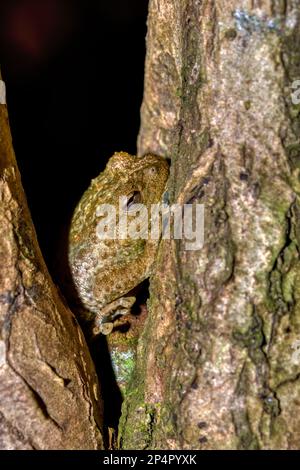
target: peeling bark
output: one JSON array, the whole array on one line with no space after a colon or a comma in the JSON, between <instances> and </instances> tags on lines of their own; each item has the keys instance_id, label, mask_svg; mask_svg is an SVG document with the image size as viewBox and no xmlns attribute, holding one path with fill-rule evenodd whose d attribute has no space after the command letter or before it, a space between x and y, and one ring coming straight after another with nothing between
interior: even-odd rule
<instances>
[{"instance_id":1,"label":"peeling bark","mask_svg":"<svg viewBox=\"0 0 300 470\"><path fill-rule=\"evenodd\" d=\"M205 207L205 245L201 251L185 251L185 241L162 241L156 271L152 279L148 319L139 343L137 366L124 404L120 426L120 443L123 448L174 449L298 449L300 440L299 404L300 400L300 289L299 226L300 107L291 102L291 84L300 77L300 0L241 0L150 0L148 27L145 90L139 139L139 154L152 153L169 157L172 161L169 191L171 203L203 203Z\"/></svg>"},{"instance_id":2,"label":"peeling bark","mask_svg":"<svg viewBox=\"0 0 300 470\"><path fill-rule=\"evenodd\" d=\"M41 254L23 190L13 150L8 121L7 109L2 100L0 107L0 325L1 329L0 342L0 449L98 449L103 447L102 433L102 401L94 368L82 333L72 313L64 303L51 280Z\"/></svg>"}]
</instances>

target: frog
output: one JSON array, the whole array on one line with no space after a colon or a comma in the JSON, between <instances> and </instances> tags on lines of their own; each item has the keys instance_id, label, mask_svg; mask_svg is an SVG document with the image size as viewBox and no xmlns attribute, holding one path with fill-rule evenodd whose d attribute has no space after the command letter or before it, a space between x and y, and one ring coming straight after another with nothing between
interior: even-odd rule
<instances>
[{"instance_id":1,"label":"frog","mask_svg":"<svg viewBox=\"0 0 300 470\"><path fill-rule=\"evenodd\" d=\"M108 161L104 171L91 181L90 185L83 195L74 211L69 230L68 259L72 280L80 306L80 318L90 325L92 336L100 334L107 335L112 332L116 318L130 313L137 298L129 293L146 279L151 276L156 258L160 237L138 237L134 238L129 235L111 238L99 237L98 229L100 220L99 211L103 204L113 206L118 222L123 211L128 213L142 203L150 215L152 204L160 204L166 187L169 171L169 166L165 158L151 154L147 154L141 157L132 155L126 152L116 152ZM151 224L151 216L145 224Z\"/></svg>"}]
</instances>

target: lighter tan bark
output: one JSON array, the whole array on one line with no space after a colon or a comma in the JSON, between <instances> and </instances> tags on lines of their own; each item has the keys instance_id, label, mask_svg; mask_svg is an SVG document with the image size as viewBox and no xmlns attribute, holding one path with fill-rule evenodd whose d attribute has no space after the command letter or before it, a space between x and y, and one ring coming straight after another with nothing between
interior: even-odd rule
<instances>
[{"instance_id":1,"label":"lighter tan bark","mask_svg":"<svg viewBox=\"0 0 300 470\"><path fill-rule=\"evenodd\" d=\"M103 447L102 430L102 402L96 375L83 335L72 313L63 302L50 278L39 248L27 204L13 150L6 105L0 103L0 329L0 449L97 449ZM34 139L34 135L27 137Z\"/></svg>"}]
</instances>

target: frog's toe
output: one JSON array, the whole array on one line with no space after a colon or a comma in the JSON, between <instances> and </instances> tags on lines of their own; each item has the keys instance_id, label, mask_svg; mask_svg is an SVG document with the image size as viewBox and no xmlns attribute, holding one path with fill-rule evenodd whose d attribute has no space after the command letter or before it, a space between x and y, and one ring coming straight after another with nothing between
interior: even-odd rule
<instances>
[{"instance_id":1,"label":"frog's toe","mask_svg":"<svg viewBox=\"0 0 300 470\"><path fill-rule=\"evenodd\" d=\"M120 308L118 309L117 309L112 318L114 319L120 316L128 315L130 313L130 309L124 308Z\"/></svg>"},{"instance_id":2,"label":"frog's toe","mask_svg":"<svg viewBox=\"0 0 300 470\"><path fill-rule=\"evenodd\" d=\"M108 335L112 332L113 328L113 323L111 322L106 322L99 325L99 332L106 336L107 335Z\"/></svg>"}]
</instances>

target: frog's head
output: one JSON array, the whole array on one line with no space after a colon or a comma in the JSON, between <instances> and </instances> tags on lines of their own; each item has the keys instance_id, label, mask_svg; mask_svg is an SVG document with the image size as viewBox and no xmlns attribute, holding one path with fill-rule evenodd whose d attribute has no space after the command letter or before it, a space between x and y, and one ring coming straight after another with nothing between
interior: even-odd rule
<instances>
[{"instance_id":1,"label":"frog's head","mask_svg":"<svg viewBox=\"0 0 300 470\"><path fill-rule=\"evenodd\" d=\"M124 152L120 152L115 154L109 161L107 166L107 170L119 176L119 184L116 185L116 196L126 196L128 210L132 204L143 204L148 207L152 204L160 203L166 185L169 173L169 166L167 162L164 158L149 154L142 157L138 157L130 155Z\"/></svg>"}]
</instances>

